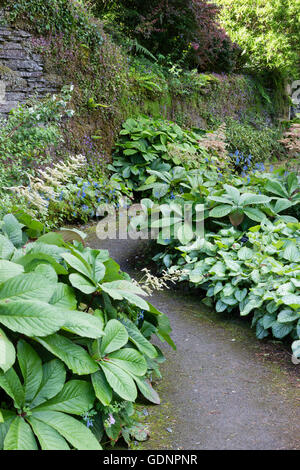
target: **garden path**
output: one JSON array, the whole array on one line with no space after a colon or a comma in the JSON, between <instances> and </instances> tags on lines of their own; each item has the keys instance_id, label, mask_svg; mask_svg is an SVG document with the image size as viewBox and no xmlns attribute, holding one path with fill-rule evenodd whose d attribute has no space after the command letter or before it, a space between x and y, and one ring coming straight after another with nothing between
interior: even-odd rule
<instances>
[{"instance_id":1,"label":"garden path","mask_svg":"<svg viewBox=\"0 0 300 470\"><path fill-rule=\"evenodd\" d=\"M247 321L242 319L214 313L198 301L197 296L173 290L166 290L154 294L150 300L155 306L169 316L173 330L172 337L177 346L177 351L173 351L165 342L161 347L166 357L166 362L160 367L164 379L156 385L162 401L160 406L147 406L149 414L144 418L149 425L150 439L140 447L150 449L299 449L300 423L299 402L299 388L300 366L292 363L290 354L280 343L264 342L257 340ZM100 241L95 234L95 226L83 227L88 234L87 243L94 248L109 249L111 256L118 261L122 269L138 279L139 270L135 265L143 242L128 240L112 240Z\"/></svg>"}]
</instances>

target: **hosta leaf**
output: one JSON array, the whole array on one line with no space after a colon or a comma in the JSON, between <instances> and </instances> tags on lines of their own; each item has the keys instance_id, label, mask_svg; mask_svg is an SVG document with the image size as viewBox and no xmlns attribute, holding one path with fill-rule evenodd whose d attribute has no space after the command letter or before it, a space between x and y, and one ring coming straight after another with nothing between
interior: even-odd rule
<instances>
[{"instance_id":1,"label":"hosta leaf","mask_svg":"<svg viewBox=\"0 0 300 470\"><path fill-rule=\"evenodd\" d=\"M295 309L299 309L300 307L300 295L290 294L282 297L281 301L285 304L290 306Z\"/></svg>"},{"instance_id":2,"label":"hosta leaf","mask_svg":"<svg viewBox=\"0 0 300 470\"><path fill-rule=\"evenodd\" d=\"M253 257L253 251L249 248L245 247L241 247L243 248L240 248L237 254L238 254L238 258L241 260L245 260L250 259Z\"/></svg>"},{"instance_id":3,"label":"hosta leaf","mask_svg":"<svg viewBox=\"0 0 300 470\"><path fill-rule=\"evenodd\" d=\"M256 336L258 339L262 339L268 336L269 335L268 331L264 328L261 321L263 319L261 319L257 322L256 327Z\"/></svg>"},{"instance_id":4,"label":"hosta leaf","mask_svg":"<svg viewBox=\"0 0 300 470\"><path fill-rule=\"evenodd\" d=\"M70 448L68 444L64 438L52 427L45 423L37 419L33 415L27 418L40 444L42 450L69 450Z\"/></svg>"},{"instance_id":5,"label":"hosta leaf","mask_svg":"<svg viewBox=\"0 0 300 470\"><path fill-rule=\"evenodd\" d=\"M124 325L117 320L113 319L107 323L104 331L105 335L102 340L101 345L101 354L104 355L119 349L125 345L128 341L128 334Z\"/></svg>"},{"instance_id":6,"label":"hosta leaf","mask_svg":"<svg viewBox=\"0 0 300 470\"><path fill-rule=\"evenodd\" d=\"M59 330L64 325L64 319L61 313L61 311L46 303L32 300L25 300L21 301L16 301L5 304L0 304L0 322L8 328L12 330L28 336L46 336Z\"/></svg>"},{"instance_id":7,"label":"hosta leaf","mask_svg":"<svg viewBox=\"0 0 300 470\"><path fill-rule=\"evenodd\" d=\"M219 314L220 313L224 311L228 308L228 305L225 303L221 301L223 300L218 300L216 304L216 310Z\"/></svg>"},{"instance_id":8,"label":"hosta leaf","mask_svg":"<svg viewBox=\"0 0 300 470\"><path fill-rule=\"evenodd\" d=\"M90 383L80 380L71 380L65 384L62 390L53 398L33 409L34 412L39 411L51 410L52 411L59 411L72 414L80 415L90 410L92 407L95 400L95 396L92 385Z\"/></svg>"},{"instance_id":9,"label":"hosta leaf","mask_svg":"<svg viewBox=\"0 0 300 470\"><path fill-rule=\"evenodd\" d=\"M75 449L82 450L102 450L101 446L91 431L82 423L78 420L64 413L53 411L37 411L39 412L34 412L32 416L36 419L52 427L70 443Z\"/></svg>"},{"instance_id":10,"label":"hosta leaf","mask_svg":"<svg viewBox=\"0 0 300 470\"><path fill-rule=\"evenodd\" d=\"M98 398L101 403L105 406L109 405L112 399L112 389L107 381L107 380L102 370L98 370L98 371L91 375L91 378L96 397Z\"/></svg>"},{"instance_id":11,"label":"hosta leaf","mask_svg":"<svg viewBox=\"0 0 300 470\"><path fill-rule=\"evenodd\" d=\"M293 324L280 323L276 321L272 324L272 332L275 338L277 338L281 339L288 335L292 330L293 330L294 326Z\"/></svg>"},{"instance_id":12,"label":"hosta leaf","mask_svg":"<svg viewBox=\"0 0 300 470\"><path fill-rule=\"evenodd\" d=\"M283 252L282 257L287 260L291 262L299 262L300 260L300 251L297 247L296 243L289 241L287 244L287 245Z\"/></svg>"},{"instance_id":13,"label":"hosta leaf","mask_svg":"<svg viewBox=\"0 0 300 470\"><path fill-rule=\"evenodd\" d=\"M244 316L250 313L253 309L258 308L263 304L263 300L259 297L252 297L254 298L249 298L244 307L242 311L240 312L241 316Z\"/></svg>"},{"instance_id":14,"label":"hosta leaf","mask_svg":"<svg viewBox=\"0 0 300 470\"><path fill-rule=\"evenodd\" d=\"M7 434L4 441L4 450L38 450L38 448L34 435L30 426L24 419L18 416L14 420L11 425Z\"/></svg>"},{"instance_id":15,"label":"hosta leaf","mask_svg":"<svg viewBox=\"0 0 300 470\"><path fill-rule=\"evenodd\" d=\"M9 339L7 337L2 329L0 329L0 368L4 372L8 371L13 365L15 361L16 356L15 349L13 345Z\"/></svg>"},{"instance_id":16,"label":"hosta leaf","mask_svg":"<svg viewBox=\"0 0 300 470\"><path fill-rule=\"evenodd\" d=\"M58 359L54 359L42 365L43 373L42 381L38 390L32 402L31 403L31 407L35 407L48 400L52 398L60 392L63 387L65 382L66 374L65 368L62 362Z\"/></svg>"},{"instance_id":17,"label":"hosta leaf","mask_svg":"<svg viewBox=\"0 0 300 470\"><path fill-rule=\"evenodd\" d=\"M243 288L245 289L236 289L234 293L235 298L240 302L244 300L246 297L248 292L247 288Z\"/></svg>"},{"instance_id":18,"label":"hosta leaf","mask_svg":"<svg viewBox=\"0 0 300 470\"><path fill-rule=\"evenodd\" d=\"M15 300L24 300L37 299L42 300L47 303L51 298L55 289L55 284L53 284L45 277L41 275L34 273L29 273L27 274L21 274L7 280L7 281L0 285L0 300L6 299Z\"/></svg>"},{"instance_id":19,"label":"hosta leaf","mask_svg":"<svg viewBox=\"0 0 300 470\"><path fill-rule=\"evenodd\" d=\"M24 272L24 268L20 265L6 260L0 260L0 283L1 283L20 274Z\"/></svg>"},{"instance_id":20,"label":"hosta leaf","mask_svg":"<svg viewBox=\"0 0 300 470\"><path fill-rule=\"evenodd\" d=\"M3 450L4 442L5 437L13 420L15 419L16 415L16 413L12 411L6 410L1 410L1 414L3 418L4 422L0 421L0 450Z\"/></svg>"},{"instance_id":21,"label":"hosta leaf","mask_svg":"<svg viewBox=\"0 0 300 470\"><path fill-rule=\"evenodd\" d=\"M110 386L112 387L113 391L125 400L131 401L135 401L137 396L137 392L136 387L133 380L129 374L115 365L111 363L101 361L100 365Z\"/></svg>"},{"instance_id":22,"label":"hosta leaf","mask_svg":"<svg viewBox=\"0 0 300 470\"><path fill-rule=\"evenodd\" d=\"M109 354L109 362L113 362L113 363L127 372L137 376L142 376L146 374L147 370L147 364L144 358L141 353L140 353L134 349L130 348L123 348L123 349L113 352Z\"/></svg>"},{"instance_id":23,"label":"hosta leaf","mask_svg":"<svg viewBox=\"0 0 300 470\"><path fill-rule=\"evenodd\" d=\"M34 338L49 351L63 361L75 374L82 375L86 375L97 371L98 367L97 363L90 357L86 350L76 344L70 340L58 334L56 334L43 338Z\"/></svg>"},{"instance_id":24,"label":"hosta leaf","mask_svg":"<svg viewBox=\"0 0 300 470\"><path fill-rule=\"evenodd\" d=\"M277 320L280 323L287 323L292 322L296 320L300 319L300 311L296 312L293 311L289 309L283 309L279 314Z\"/></svg>"},{"instance_id":25,"label":"hosta leaf","mask_svg":"<svg viewBox=\"0 0 300 470\"><path fill-rule=\"evenodd\" d=\"M69 276L70 284L71 282L72 286L76 288L82 292L86 294L90 294L96 291L97 288L94 283L89 280L80 274L74 273Z\"/></svg>"},{"instance_id":26,"label":"hosta leaf","mask_svg":"<svg viewBox=\"0 0 300 470\"><path fill-rule=\"evenodd\" d=\"M24 381L25 402L30 403L37 392L39 388L42 381L43 372L42 367L42 361L38 355L29 344L22 340L19 340L17 347L19 365L21 370Z\"/></svg>"},{"instance_id":27,"label":"hosta leaf","mask_svg":"<svg viewBox=\"0 0 300 470\"><path fill-rule=\"evenodd\" d=\"M292 350L295 357L299 358L300 356L300 340L297 340L292 343Z\"/></svg>"}]
</instances>

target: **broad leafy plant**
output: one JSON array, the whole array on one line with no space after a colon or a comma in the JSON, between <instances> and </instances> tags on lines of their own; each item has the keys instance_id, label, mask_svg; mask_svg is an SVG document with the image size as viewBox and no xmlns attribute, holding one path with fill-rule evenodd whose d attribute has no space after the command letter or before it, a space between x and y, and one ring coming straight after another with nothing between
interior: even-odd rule
<instances>
[{"instance_id":1,"label":"broad leafy plant","mask_svg":"<svg viewBox=\"0 0 300 470\"><path fill-rule=\"evenodd\" d=\"M6 449L65 449L69 447L80 449L101 449L100 440L105 432L113 441L117 439L110 426L118 420L119 425L117 437L123 433L127 441L135 429L126 404L135 402L138 389L150 402L159 403L159 397L153 389L149 380L153 372L159 375L158 365L163 359L160 349L150 343L152 333L174 346L169 334L171 330L167 317L142 298L146 293L125 274L105 250L95 250L84 246L81 232L66 230L41 235L44 226L21 212L18 216L20 222L11 214L6 215L1 223L0 248L0 389L1 404L0 445ZM83 424L87 418L88 428Z\"/></svg>"}]
</instances>

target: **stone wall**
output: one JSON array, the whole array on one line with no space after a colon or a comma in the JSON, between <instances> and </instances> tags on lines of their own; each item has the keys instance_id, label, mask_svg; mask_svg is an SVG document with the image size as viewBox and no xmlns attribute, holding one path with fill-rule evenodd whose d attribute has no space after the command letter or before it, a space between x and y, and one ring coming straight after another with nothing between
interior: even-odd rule
<instances>
[{"instance_id":1,"label":"stone wall","mask_svg":"<svg viewBox=\"0 0 300 470\"><path fill-rule=\"evenodd\" d=\"M40 56L32 51L31 40L31 36L28 32L21 30L9 25L0 24L0 115L5 115L13 108L19 104L34 96L41 97L48 93L54 93L58 91L59 87L59 80L57 76L44 74L43 62Z\"/></svg>"}]
</instances>

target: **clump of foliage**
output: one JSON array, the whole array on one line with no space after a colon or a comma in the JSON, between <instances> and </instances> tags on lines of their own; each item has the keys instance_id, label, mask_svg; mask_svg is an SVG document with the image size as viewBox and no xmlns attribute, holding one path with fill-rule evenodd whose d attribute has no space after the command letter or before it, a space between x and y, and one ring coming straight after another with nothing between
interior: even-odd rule
<instances>
[{"instance_id":1,"label":"clump of foliage","mask_svg":"<svg viewBox=\"0 0 300 470\"><path fill-rule=\"evenodd\" d=\"M102 45L103 39L99 29L99 25L91 13L88 3L78 0L73 1L65 0L19 0L13 3L9 0L5 0L6 14L8 21L25 23L28 28L31 24L35 32L46 37L49 33L53 35L62 34L69 43L73 37L90 47L94 48Z\"/></svg>"},{"instance_id":2,"label":"clump of foliage","mask_svg":"<svg viewBox=\"0 0 300 470\"><path fill-rule=\"evenodd\" d=\"M299 77L299 38L300 32L299 5L298 1L274 0L216 0L216 3L222 7L221 12L220 21L233 41L237 41L247 57L246 67L255 72L276 71L289 78L292 76Z\"/></svg>"},{"instance_id":3,"label":"clump of foliage","mask_svg":"<svg viewBox=\"0 0 300 470\"><path fill-rule=\"evenodd\" d=\"M127 0L107 2L100 0L94 0L96 10L101 17L106 16L109 22L113 21L117 27L122 29L126 36L136 41L155 55L162 54L174 62L183 61L185 67L196 66L201 70L230 71L235 68L240 51L237 45L232 42L218 23L219 7L205 0L157 0L153 1Z\"/></svg>"},{"instance_id":4,"label":"clump of foliage","mask_svg":"<svg viewBox=\"0 0 300 470\"><path fill-rule=\"evenodd\" d=\"M26 104L22 105L11 111L7 119L2 118L0 129L0 155L1 165L4 170L1 174L1 187L24 182L24 176L25 172L33 174L37 167L51 161L51 152L59 146L63 140L60 125L64 117L69 117L73 115L73 110L68 107L71 97L73 87L68 86L63 88L59 95L50 96L42 100L29 100Z\"/></svg>"},{"instance_id":5,"label":"clump of foliage","mask_svg":"<svg viewBox=\"0 0 300 470\"><path fill-rule=\"evenodd\" d=\"M226 118L226 130L225 130L228 152L233 153L237 150L247 157L250 155L252 156L252 163L263 162L267 160L277 160L284 155L284 149L280 140L282 136L282 129L274 125L272 126L266 126L265 123L255 122L240 122L231 118Z\"/></svg>"},{"instance_id":6,"label":"clump of foliage","mask_svg":"<svg viewBox=\"0 0 300 470\"><path fill-rule=\"evenodd\" d=\"M293 340L293 352L299 356L299 324L300 303L297 291L299 280L299 222L295 216L300 205L299 176L281 169L265 168L263 163L252 164L252 157L237 152L231 157L235 165L226 164L222 167L215 154L215 142L212 149L206 148L196 168L177 162L166 170L146 168L148 177L138 189L142 197L142 211L131 223L143 229L149 228L156 238L156 253L153 259L161 272L169 268L169 273L181 271L181 280L189 283L191 287L201 287L209 300L213 299L218 311L239 311L241 315L254 314L253 324L256 328L258 338L266 337L271 332L273 336L280 339L287 336ZM134 135L137 127L125 128L121 143L122 150ZM203 142L212 143L205 135L190 143L198 151ZM191 206L191 213L188 223L184 218L184 208L188 202ZM128 172L122 176L129 179L129 185L136 184L135 175ZM135 147L133 138L133 146L128 146L128 160L130 165L131 149ZM205 221L205 233L201 233L201 221ZM152 199L148 199L150 190ZM182 146L181 153L186 152ZM120 157L116 155L117 163Z\"/></svg>"},{"instance_id":7,"label":"clump of foliage","mask_svg":"<svg viewBox=\"0 0 300 470\"><path fill-rule=\"evenodd\" d=\"M149 170L161 172L167 172L173 167L182 163L181 154L188 153L196 163L200 161L206 153L204 149L200 146L200 135L195 132L181 129L177 124L171 122L143 117L135 119L130 118L124 123L120 132L120 137L115 146L115 151L113 155L113 163L109 168L124 179L126 179L129 188L135 190L144 182L147 184L151 183L146 180Z\"/></svg>"},{"instance_id":8,"label":"clump of foliage","mask_svg":"<svg viewBox=\"0 0 300 470\"><path fill-rule=\"evenodd\" d=\"M27 211L34 217L38 218L43 221L48 228L62 225L65 222L85 222L97 216L97 209L101 203L109 203L118 204L123 195L122 191L122 187L116 179L110 178L103 172L102 175L95 178L89 176L89 170L87 158L81 155L73 157L69 157L66 162L59 162L43 170L39 169L35 177L28 176L30 185L10 187L9 189L15 196L16 201L27 207Z\"/></svg>"},{"instance_id":9,"label":"clump of foliage","mask_svg":"<svg viewBox=\"0 0 300 470\"><path fill-rule=\"evenodd\" d=\"M137 389L152 403L159 403L159 398L149 382L152 373L159 373L157 364L164 359L160 350L149 341L152 333L174 345L169 335L170 329L167 317L142 298L146 293L123 272L106 250L91 249L83 245L82 234L69 230L41 235L43 225L20 211L17 215L19 221L11 214L6 215L1 222L0 247L0 403L0 448L7 450L66 450L70 449L89 450L101 450L101 440L107 436L113 444L122 435L127 442L138 434L133 418L133 405L137 397ZM73 243L64 241L73 238Z\"/></svg>"}]
</instances>

